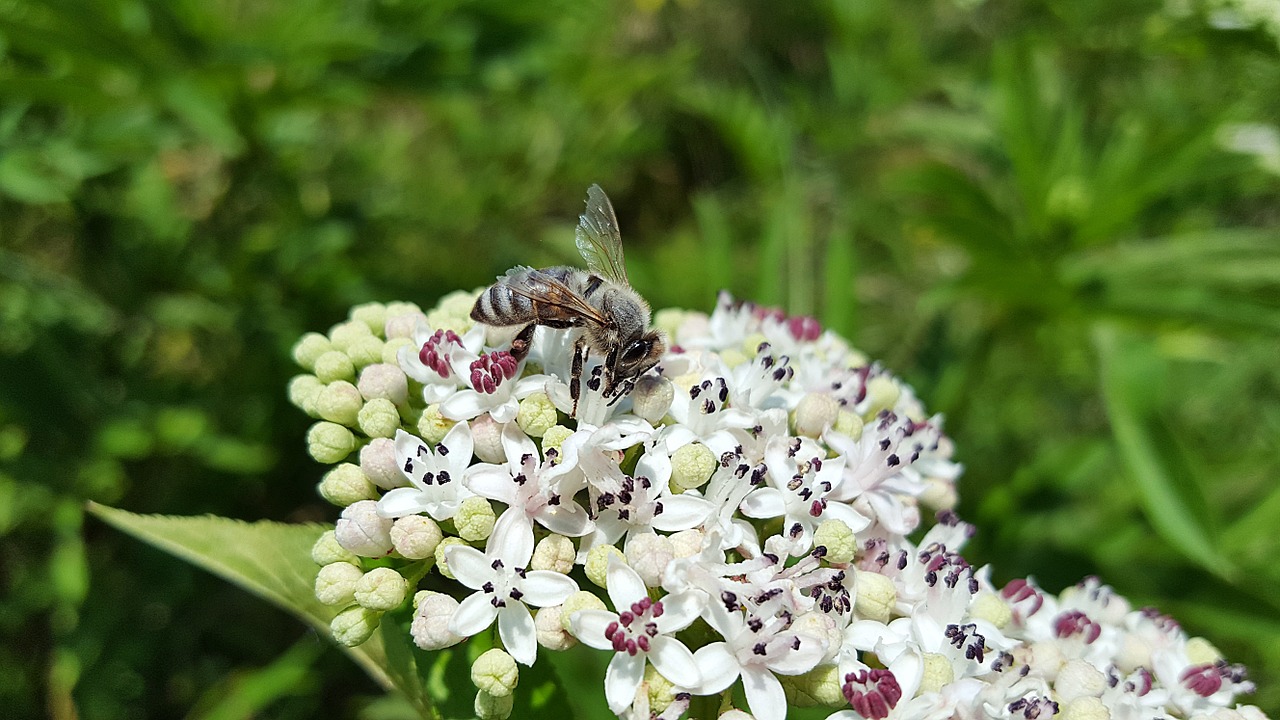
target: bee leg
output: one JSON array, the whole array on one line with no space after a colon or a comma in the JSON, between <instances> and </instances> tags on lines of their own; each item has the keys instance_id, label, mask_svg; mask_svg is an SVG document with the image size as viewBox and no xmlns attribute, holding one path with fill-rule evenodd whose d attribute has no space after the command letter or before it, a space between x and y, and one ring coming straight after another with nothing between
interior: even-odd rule
<instances>
[{"instance_id":1,"label":"bee leg","mask_svg":"<svg viewBox=\"0 0 1280 720\"><path fill-rule=\"evenodd\" d=\"M619 379L616 375L614 370L618 357L618 348L615 347L610 349L603 364L606 373L605 380L605 388L603 395L607 397L616 393Z\"/></svg>"},{"instance_id":2,"label":"bee leg","mask_svg":"<svg viewBox=\"0 0 1280 720\"><path fill-rule=\"evenodd\" d=\"M511 344L510 353L514 359L518 362L524 359L528 354L531 348L532 337L535 329L535 323L530 323L523 328L513 340Z\"/></svg>"},{"instance_id":3,"label":"bee leg","mask_svg":"<svg viewBox=\"0 0 1280 720\"><path fill-rule=\"evenodd\" d=\"M579 337L575 342L570 385L570 391L573 402L573 410L571 415L575 417L577 412L578 404L581 392L581 379L588 349L587 351L583 337Z\"/></svg>"}]
</instances>

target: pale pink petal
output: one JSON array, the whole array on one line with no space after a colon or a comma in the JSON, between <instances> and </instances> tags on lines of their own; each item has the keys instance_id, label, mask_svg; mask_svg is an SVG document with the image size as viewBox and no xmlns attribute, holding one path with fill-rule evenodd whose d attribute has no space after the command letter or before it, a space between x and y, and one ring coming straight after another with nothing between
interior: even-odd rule
<instances>
[{"instance_id":1,"label":"pale pink petal","mask_svg":"<svg viewBox=\"0 0 1280 720\"><path fill-rule=\"evenodd\" d=\"M666 595L661 601L663 608L663 614L655 619L659 632L665 634L677 632L684 629L698 617L703 605L700 594L695 592L686 591Z\"/></svg>"},{"instance_id":2,"label":"pale pink petal","mask_svg":"<svg viewBox=\"0 0 1280 720\"><path fill-rule=\"evenodd\" d=\"M508 600L506 605L497 610L499 635L506 650L517 662L526 665L532 665L536 658L537 647L536 638L536 628L532 617L527 607L521 602Z\"/></svg>"},{"instance_id":3,"label":"pale pink petal","mask_svg":"<svg viewBox=\"0 0 1280 720\"><path fill-rule=\"evenodd\" d=\"M517 508L509 508L498 517L493 530L487 542L486 551L494 557L499 558L509 567L516 568L526 568L532 556L534 545L532 521L524 512Z\"/></svg>"},{"instance_id":4,"label":"pale pink petal","mask_svg":"<svg viewBox=\"0 0 1280 720\"><path fill-rule=\"evenodd\" d=\"M466 637L474 635L488 628L493 622L497 614L497 610L492 604L490 595L483 593L476 593L465 598L459 605L449 625L449 630L456 635Z\"/></svg>"},{"instance_id":5,"label":"pale pink petal","mask_svg":"<svg viewBox=\"0 0 1280 720\"><path fill-rule=\"evenodd\" d=\"M478 464L467 473L466 486L475 494L486 498L499 501L509 505L514 503L517 487L506 465Z\"/></svg>"},{"instance_id":6,"label":"pale pink petal","mask_svg":"<svg viewBox=\"0 0 1280 720\"><path fill-rule=\"evenodd\" d=\"M691 494L664 495L656 501L661 505L662 512L654 516L651 524L654 529L671 532L689 529L701 524L715 507L711 502Z\"/></svg>"},{"instance_id":7,"label":"pale pink petal","mask_svg":"<svg viewBox=\"0 0 1280 720\"><path fill-rule=\"evenodd\" d=\"M683 643L673 638L659 634L651 639L650 644L649 659L661 675L683 686L699 685L701 681L700 671L693 655Z\"/></svg>"},{"instance_id":8,"label":"pale pink petal","mask_svg":"<svg viewBox=\"0 0 1280 720\"><path fill-rule=\"evenodd\" d=\"M606 670L605 685L606 700L611 711L619 715L632 704L637 689L643 677L645 659L643 654L632 656L622 651L614 655Z\"/></svg>"},{"instance_id":9,"label":"pale pink petal","mask_svg":"<svg viewBox=\"0 0 1280 720\"><path fill-rule=\"evenodd\" d=\"M576 612L571 616L570 621L574 636L587 645L594 648L604 650L613 650L612 642L605 635L605 631L609 624L617 622L619 618L618 614L602 610L589 609Z\"/></svg>"},{"instance_id":10,"label":"pale pink petal","mask_svg":"<svg viewBox=\"0 0 1280 720\"><path fill-rule=\"evenodd\" d=\"M533 606L543 607L561 604L579 589L574 580L566 575L554 571L536 570L527 572L521 587L523 594L522 601Z\"/></svg>"},{"instance_id":11,"label":"pale pink petal","mask_svg":"<svg viewBox=\"0 0 1280 720\"><path fill-rule=\"evenodd\" d=\"M741 505L741 514L754 518L771 518L785 515L785 501L781 491L771 487L757 488L745 497Z\"/></svg>"},{"instance_id":12,"label":"pale pink petal","mask_svg":"<svg viewBox=\"0 0 1280 720\"><path fill-rule=\"evenodd\" d=\"M460 582L473 589L479 589L487 582L493 579L494 573L490 560L482 553L474 548L464 545L453 545L446 548L444 552L446 562L449 569Z\"/></svg>"},{"instance_id":13,"label":"pale pink petal","mask_svg":"<svg viewBox=\"0 0 1280 720\"><path fill-rule=\"evenodd\" d=\"M745 667L742 671L742 679L748 706L756 720L785 720L787 705L784 691L778 679L769 671L754 667Z\"/></svg>"},{"instance_id":14,"label":"pale pink petal","mask_svg":"<svg viewBox=\"0 0 1280 720\"><path fill-rule=\"evenodd\" d=\"M436 504L432 501L431 496L415 487L403 487L390 490L377 502L377 515L388 518L397 518L426 512Z\"/></svg>"},{"instance_id":15,"label":"pale pink petal","mask_svg":"<svg viewBox=\"0 0 1280 720\"><path fill-rule=\"evenodd\" d=\"M606 578L606 588L609 596L616 610L621 612L648 595L647 590L643 581L636 571L615 557L610 557Z\"/></svg>"},{"instance_id":16,"label":"pale pink petal","mask_svg":"<svg viewBox=\"0 0 1280 720\"><path fill-rule=\"evenodd\" d=\"M709 695L721 692L730 686L740 676L741 668L737 660L723 642L716 642L701 648L694 653L694 658L699 670L701 682L695 687L690 688L696 695Z\"/></svg>"}]
</instances>

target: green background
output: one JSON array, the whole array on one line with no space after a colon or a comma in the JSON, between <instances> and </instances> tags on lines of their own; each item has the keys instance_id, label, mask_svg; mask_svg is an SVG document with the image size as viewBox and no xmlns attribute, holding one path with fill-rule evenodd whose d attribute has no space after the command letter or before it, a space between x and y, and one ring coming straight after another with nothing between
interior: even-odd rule
<instances>
[{"instance_id":1,"label":"green background","mask_svg":"<svg viewBox=\"0 0 1280 720\"><path fill-rule=\"evenodd\" d=\"M656 305L711 309L718 288L818 317L909 380L932 410L944 412L965 472L960 513L981 528L966 554L1002 583L1029 573L1053 591L1096 573L1139 605L1156 605L1251 669L1263 708L1280 714L1280 276L1280 9L1210 0L683 2L52 0L0 4L0 703L8 717L394 717L370 680L304 625L229 585L84 516L88 498L134 511L330 522L337 514L313 493L321 468L303 452L307 418L284 400L293 340L342 320L349 305L372 300L432 301L449 290L481 286L511 265L576 262L571 232L589 183L600 182L618 207L633 283Z\"/></svg>"}]
</instances>

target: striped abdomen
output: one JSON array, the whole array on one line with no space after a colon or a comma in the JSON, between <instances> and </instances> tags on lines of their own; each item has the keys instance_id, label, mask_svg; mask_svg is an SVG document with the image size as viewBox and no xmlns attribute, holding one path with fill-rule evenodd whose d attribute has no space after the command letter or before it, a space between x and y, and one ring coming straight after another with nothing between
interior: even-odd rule
<instances>
[{"instance_id":1,"label":"striped abdomen","mask_svg":"<svg viewBox=\"0 0 1280 720\"><path fill-rule=\"evenodd\" d=\"M566 292L584 299L594 294L601 284L601 278L571 267L560 266L544 269L515 267L477 298L471 312L471 319L490 325L505 326L533 323L562 328L580 325L583 318L566 314L563 302Z\"/></svg>"}]
</instances>

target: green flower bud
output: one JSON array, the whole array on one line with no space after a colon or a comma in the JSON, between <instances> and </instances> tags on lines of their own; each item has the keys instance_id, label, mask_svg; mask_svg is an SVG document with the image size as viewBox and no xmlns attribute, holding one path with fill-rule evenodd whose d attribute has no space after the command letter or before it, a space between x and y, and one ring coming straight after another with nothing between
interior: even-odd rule
<instances>
[{"instance_id":1,"label":"green flower bud","mask_svg":"<svg viewBox=\"0 0 1280 720\"><path fill-rule=\"evenodd\" d=\"M361 371L357 387L364 398L370 400L378 398L386 399L396 406L405 404L408 400L408 392L407 375L396 365L377 362L366 367Z\"/></svg>"},{"instance_id":2,"label":"green flower bud","mask_svg":"<svg viewBox=\"0 0 1280 720\"><path fill-rule=\"evenodd\" d=\"M1012 613L1008 604L997 595L989 592L981 592L975 599L970 609L971 617L988 621L995 626L1002 629L1007 626L1012 619Z\"/></svg>"},{"instance_id":3,"label":"green flower bud","mask_svg":"<svg viewBox=\"0 0 1280 720\"><path fill-rule=\"evenodd\" d=\"M701 443L695 442L683 446L676 450L671 459L672 470L670 484L673 492L678 493L699 487L706 483L717 467L717 458L711 450Z\"/></svg>"},{"instance_id":4,"label":"green flower bud","mask_svg":"<svg viewBox=\"0 0 1280 720\"><path fill-rule=\"evenodd\" d=\"M759 352L759 346L769 340L761 333L757 332L747 336L743 341L741 345L741 350L750 358L754 358Z\"/></svg>"},{"instance_id":5,"label":"green flower bud","mask_svg":"<svg viewBox=\"0 0 1280 720\"><path fill-rule=\"evenodd\" d=\"M349 463L341 463L325 474L318 486L319 494L326 500L340 508L362 500L375 500L379 497L375 486L357 465Z\"/></svg>"},{"instance_id":6,"label":"green flower bud","mask_svg":"<svg viewBox=\"0 0 1280 720\"><path fill-rule=\"evenodd\" d=\"M445 418L440 414L439 405L428 405L423 412L417 424L418 435L427 443L433 445L441 442L451 428L456 425L456 421Z\"/></svg>"},{"instance_id":7,"label":"green flower bud","mask_svg":"<svg viewBox=\"0 0 1280 720\"><path fill-rule=\"evenodd\" d=\"M572 631L571 623L572 617L578 611L591 609L598 610L606 610L606 605L600 598L591 592L579 590L568 598L561 607L561 624L563 629L568 632Z\"/></svg>"},{"instance_id":8,"label":"green flower bud","mask_svg":"<svg viewBox=\"0 0 1280 720\"><path fill-rule=\"evenodd\" d=\"M388 567L380 567L369 571L358 582L354 592L355 601L367 609L384 612L397 608L405 601L409 587L408 581L396 571Z\"/></svg>"},{"instance_id":9,"label":"green flower bud","mask_svg":"<svg viewBox=\"0 0 1280 720\"><path fill-rule=\"evenodd\" d=\"M358 605L354 605L335 616L331 622L330 629L335 641L346 647L355 647L367 641L376 630L380 622L380 614Z\"/></svg>"},{"instance_id":10,"label":"green flower bud","mask_svg":"<svg viewBox=\"0 0 1280 720\"><path fill-rule=\"evenodd\" d=\"M703 546L703 533L696 528L677 532L669 536L672 546L674 558L684 558L691 557L700 553Z\"/></svg>"},{"instance_id":11,"label":"green flower bud","mask_svg":"<svg viewBox=\"0 0 1280 720\"><path fill-rule=\"evenodd\" d=\"M332 350L322 354L314 363L314 372L320 381L327 384L341 380L351 381L355 378L355 368L350 358L343 352Z\"/></svg>"},{"instance_id":12,"label":"green flower bud","mask_svg":"<svg viewBox=\"0 0 1280 720\"><path fill-rule=\"evenodd\" d=\"M567 649L577 644L577 640L563 627L562 606L551 606L539 609L534 617L537 640L539 644L552 650L559 651Z\"/></svg>"},{"instance_id":13,"label":"green flower bud","mask_svg":"<svg viewBox=\"0 0 1280 720\"><path fill-rule=\"evenodd\" d=\"M562 425L556 425L546 430L542 438L542 448L544 456L551 450L555 450L559 454L563 441L572 435L574 431Z\"/></svg>"},{"instance_id":14,"label":"green flower bud","mask_svg":"<svg viewBox=\"0 0 1280 720\"><path fill-rule=\"evenodd\" d=\"M638 379L631 395L633 402L633 413L654 425L659 423L669 410L674 397L674 387L670 380L662 376L652 375L644 375Z\"/></svg>"},{"instance_id":15,"label":"green flower bud","mask_svg":"<svg viewBox=\"0 0 1280 720\"><path fill-rule=\"evenodd\" d=\"M345 352L356 341L366 337L370 337L372 333L368 326L361 322L348 321L334 326L328 334L329 339L335 350Z\"/></svg>"},{"instance_id":16,"label":"green flower bud","mask_svg":"<svg viewBox=\"0 0 1280 720\"><path fill-rule=\"evenodd\" d=\"M496 515L488 500L478 496L472 496L463 501L453 519L455 527L460 537L466 541L473 542L487 539L492 531L496 520Z\"/></svg>"},{"instance_id":17,"label":"green flower bud","mask_svg":"<svg viewBox=\"0 0 1280 720\"><path fill-rule=\"evenodd\" d=\"M881 574L868 571L856 571L856 592L855 609L860 617L886 623L888 622L897 599L896 589L892 580Z\"/></svg>"},{"instance_id":18,"label":"green flower bud","mask_svg":"<svg viewBox=\"0 0 1280 720\"><path fill-rule=\"evenodd\" d=\"M348 562L337 562L323 566L317 576L314 589L315 597L323 604L333 606L350 604L354 599L357 586L365 573L356 565Z\"/></svg>"},{"instance_id":19,"label":"green flower bud","mask_svg":"<svg viewBox=\"0 0 1280 720\"><path fill-rule=\"evenodd\" d=\"M437 545L434 553L435 563L437 568L443 576L449 579L457 579L449 569L445 556L445 550L454 545L467 545L466 541L456 536L445 536Z\"/></svg>"},{"instance_id":20,"label":"green flower bud","mask_svg":"<svg viewBox=\"0 0 1280 720\"><path fill-rule=\"evenodd\" d=\"M356 306L350 311L350 319L365 324L373 335L378 336L383 335L387 314L387 309L385 305L375 302L371 302Z\"/></svg>"},{"instance_id":21,"label":"green flower bud","mask_svg":"<svg viewBox=\"0 0 1280 720\"><path fill-rule=\"evenodd\" d=\"M846 702L842 693L842 679L837 666L828 664L818 666L803 674L796 676L780 676L789 704L799 707L839 707Z\"/></svg>"},{"instance_id":22,"label":"green flower bud","mask_svg":"<svg viewBox=\"0 0 1280 720\"><path fill-rule=\"evenodd\" d=\"M858 549L855 534L847 524L837 519L829 519L822 522L815 532L813 541L815 546L822 546L826 548L826 554L822 557L826 561L833 564L843 564L852 562Z\"/></svg>"},{"instance_id":23,"label":"green flower bud","mask_svg":"<svg viewBox=\"0 0 1280 720\"><path fill-rule=\"evenodd\" d=\"M315 407L316 401L325 386L313 375L297 375L290 380L288 387L288 396L291 403L312 417L319 417Z\"/></svg>"},{"instance_id":24,"label":"green flower bud","mask_svg":"<svg viewBox=\"0 0 1280 720\"><path fill-rule=\"evenodd\" d=\"M937 478L926 478L925 489L918 498L921 505L936 510L953 509L959 500L953 483Z\"/></svg>"},{"instance_id":25,"label":"green flower bud","mask_svg":"<svg viewBox=\"0 0 1280 720\"><path fill-rule=\"evenodd\" d=\"M939 654L925 652L922 657L924 667L919 692L937 692L951 683L955 680L954 670L950 661L947 657Z\"/></svg>"},{"instance_id":26,"label":"green flower bud","mask_svg":"<svg viewBox=\"0 0 1280 720\"><path fill-rule=\"evenodd\" d=\"M423 650L438 650L458 644L463 638L449 631L449 625L459 606L459 602L446 594L429 591L421 591L414 595L415 616L411 624L410 632L416 645Z\"/></svg>"},{"instance_id":27,"label":"green flower bud","mask_svg":"<svg viewBox=\"0 0 1280 720\"><path fill-rule=\"evenodd\" d=\"M647 586L656 587L660 585L667 565L675 558L673 544L667 536L650 533L637 533L627 542L625 554L628 564L632 567Z\"/></svg>"},{"instance_id":28,"label":"green flower bud","mask_svg":"<svg viewBox=\"0 0 1280 720\"><path fill-rule=\"evenodd\" d=\"M361 431L369 437L393 438L400 425L400 416L394 404L389 400L382 398L376 398L365 403L358 413L357 422Z\"/></svg>"},{"instance_id":29,"label":"green flower bud","mask_svg":"<svg viewBox=\"0 0 1280 720\"><path fill-rule=\"evenodd\" d=\"M793 414L793 422L797 434L814 438L820 437L823 432L835 423L840 408L838 402L830 396L822 393L809 392L802 398Z\"/></svg>"},{"instance_id":30,"label":"green flower bud","mask_svg":"<svg viewBox=\"0 0 1280 720\"><path fill-rule=\"evenodd\" d=\"M496 696L479 689L474 702L474 711L478 720L505 720L511 715L514 705L514 695L510 694L503 696Z\"/></svg>"},{"instance_id":31,"label":"green flower bud","mask_svg":"<svg viewBox=\"0 0 1280 720\"><path fill-rule=\"evenodd\" d=\"M398 519L394 522L390 531L390 535L395 551L407 559L416 560L432 557L443 536L438 524L432 518L422 515L410 515Z\"/></svg>"},{"instance_id":32,"label":"green flower bud","mask_svg":"<svg viewBox=\"0 0 1280 720\"><path fill-rule=\"evenodd\" d=\"M387 340L398 338L410 338L418 324L426 322L426 317L416 307L412 310L397 310L389 303L385 328L385 336Z\"/></svg>"},{"instance_id":33,"label":"green flower bud","mask_svg":"<svg viewBox=\"0 0 1280 720\"><path fill-rule=\"evenodd\" d=\"M664 308L654 312L652 326L665 333L669 338L677 335L679 329L684 323L691 313L685 310L677 308Z\"/></svg>"},{"instance_id":34,"label":"green flower bud","mask_svg":"<svg viewBox=\"0 0 1280 720\"><path fill-rule=\"evenodd\" d=\"M606 587L606 575L610 557L616 557L625 564L626 559L623 553L616 546L603 544L592 547L588 553L585 565L585 572L589 580L601 588Z\"/></svg>"},{"instance_id":35,"label":"green flower bud","mask_svg":"<svg viewBox=\"0 0 1280 720\"><path fill-rule=\"evenodd\" d=\"M311 332L304 335L294 346L292 350L292 357L298 365L309 371L314 370L317 358L333 349L329 341L325 336L318 333Z\"/></svg>"},{"instance_id":36,"label":"green flower bud","mask_svg":"<svg viewBox=\"0 0 1280 720\"><path fill-rule=\"evenodd\" d=\"M346 381L336 381L325 386L321 391L316 400L315 409L322 419L350 427L355 427L357 415L363 405L364 401L355 385Z\"/></svg>"},{"instance_id":37,"label":"green flower bud","mask_svg":"<svg viewBox=\"0 0 1280 720\"><path fill-rule=\"evenodd\" d=\"M363 368L370 365L380 363L382 359L384 342L379 338L372 336L366 336L355 340L347 347L346 353L356 368Z\"/></svg>"},{"instance_id":38,"label":"green flower bud","mask_svg":"<svg viewBox=\"0 0 1280 720\"><path fill-rule=\"evenodd\" d=\"M1081 697L1100 697L1108 687L1107 678L1102 672L1084 660L1075 659L1069 661L1062 667L1054 681L1054 690L1061 702L1068 702Z\"/></svg>"},{"instance_id":39,"label":"green flower bud","mask_svg":"<svg viewBox=\"0 0 1280 720\"><path fill-rule=\"evenodd\" d=\"M652 664L646 664L642 684L646 688L651 712L658 713L665 711L675 699L675 688L672 682L659 673Z\"/></svg>"},{"instance_id":40,"label":"green flower bud","mask_svg":"<svg viewBox=\"0 0 1280 720\"><path fill-rule=\"evenodd\" d=\"M435 308L457 317L469 319L471 310L481 291L477 290L470 291L462 290L455 290L442 297Z\"/></svg>"},{"instance_id":41,"label":"green flower bud","mask_svg":"<svg viewBox=\"0 0 1280 720\"><path fill-rule=\"evenodd\" d=\"M901 394L901 388L895 379L885 375L878 375L868 381L866 387L866 397L869 405L863 415L864 422L876 417L881 410L892 409L897 402Z\"/></svg>"},{"instance_id":42,"label":"green flower bud","mask_svg":"<svg viewBox=\"0 0 1280 720\"><path fill-rule=\"evenodd\" d=\"M339 543L333 530L329 530L322 534L313 545L311 552L311 558L318 565L323 566L338 562L347 562L358 565L358 556L346 549Z\"/></svg>"},{"instance_id":43,"label":"green flower bud","mask_svg":"<svg viewBox=\"0 0 1280 720\"><path fill-rule=\"evenodd\" d=\"M1061 708L1060 715L1055 716L1063 720L1111 720L1112 716L1111 712L1101 698L1090 696L1084 696L1060 703ZM1250 716L1230 710L1219 710L1209 717L1224 720L1232 720L1236 718L1243 720ZM1259 713L1256 717L1266 717Z\"/></svg>"},{"instance_id":44,"label":"green flower bud","mask_svg":"<svg viewBox=\"0 0 1280 720\"><path fill-rule=\"evenodd\" d=\"M529 568L536 570L548 570L567 575L572 569L575 563L576 551L572 542L569 538L556 534L551 534L539 541L535 547Z\"/></svg>"},{"instance_id":45,"label":"green flower bud","mask_svg":"<svg viewBox=\"0 0 1280 720\"><path fill-rule=\"evenodd\" d=\"M518 684L518 669L514 658L504 650L494 648L484 652L476 659L471 668L471 680L478 689L497 697L510 696Z\"/></svg>"},{"instance_id":46,"label":"green flower bud","mask_svg":"<svg viewBox=\"0 0 1280 720\"><path fill-rule=\"evenodd\" d=\"M542 437L553 426L558 423L558 414L557 409L545 393L539 392L531 395L520 402L516 421L521 430L531 437Z\"/></svg>"},{"instance_id":47,"label":"green flower bud","mask_svg":"<svg viewBox=\"0 0 1280 720\"><path fill-rule=\"evenodd\" d=\"M381 362L387 364L399 367L399 353L401 348L406 347L410 347L412 343L411 339L406 337L399 337L386 340L382 346Z\"/></svg>"},{"instance_id":48,"label":"green flower bud","mask_svg":"<svg viewBox=\"0 0 1280 720\"><path fill-rule=\"evenodd\" d=\"M854 414L844 410L840 410L837 414L836 420L833 427L835 431L846 435L855 440L859 439L863 431L863 422L861 418Z\"/></svg>"},{"instance_id":49,"label":"green flower bud","mask_svg":"<svg viewBox=\"0 0 1280 720\"><path fill-rule=\"evenodd\" d=\"M356 447L356 441L354 435L347 428L332 422L322 422L312 425L307 434L308 453L318 462L329 464L338 463L347 457Z\"/></svg>"}]
</instances>

